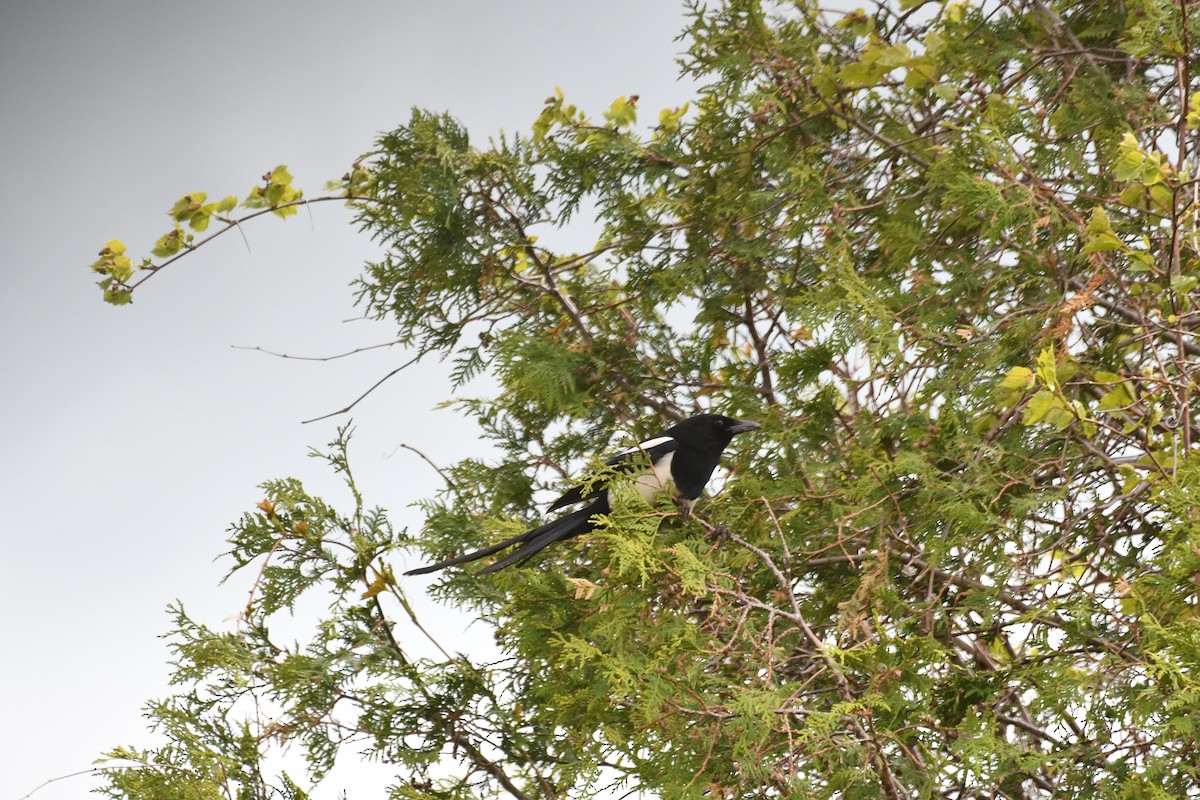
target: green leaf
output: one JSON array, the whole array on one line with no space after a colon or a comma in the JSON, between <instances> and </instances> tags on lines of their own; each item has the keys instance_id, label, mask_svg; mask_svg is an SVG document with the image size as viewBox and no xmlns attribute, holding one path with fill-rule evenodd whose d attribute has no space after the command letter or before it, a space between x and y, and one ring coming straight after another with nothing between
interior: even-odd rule
<instances>
[{"instance_id":1,"label":"green leaf","mask_svg":"<svg viewBox=\"0 0 1200 800\"><path fill-rule=\"evenodd\" d=\"M202 210L191 216L188 222L190 228L197 232L202 232L206 230L209 224L211 216L211 212Z\"/></svg>"},{"instance_id":2,"label":"green leaf","mask_svg":"<svg viewBox=\"0 0 1200 800\"><path fill-rule=\"evenodd\" d=\"M933 59L927 56L920 56L909 61L905 81L906 85L915 90L919 90L932 83L936 82L940 73Z\"/></svg>"},{"instance_id":3,"label":"green leaf","mask_svg":"<svg viewBox=\"0 0 1200 800\"><path fill-rule=\"evenodd\" d=\"M1170 281L1170 288L1178 294L1183 295L1189 294L1196 288L1198 281L1197 277L1193 275L1184 275L1180 274L1172 277Z\"/></svg>"},{"instance_id":4,"label":"green leaf","mask_svg":"<svg viewBox=\"0 0 1200 800\"><path fill-rule=\"evenodd\" d=\"M946 49L947 43L945 38L938 30L934 29L924 36L923 42L926 56L935 59Z\"/></svg>"},{"instance_id":5,"label":"green leaf","mask_svg":"<svg viewBox=\"0 0 1200 800\"><path fill-rule=\"evenodd\" d=\"M267 201L262 187L258 186L253 186L242 204L247 208L258 209L267 207Z\"/></svg>"},{"instance_id":6,"label":"green leaf","mask_svg":"<svg viewBox=\"0 0 1200 800\"><path fill-rule=\"evenodd\" d=\"M1128 206L1139 206L1144 205L1145 193L1145 186L1139 183L1130 183L1120 194L1118 198L1119 202Z\"/></svg>"},{"instance_id":7,"label":"green leaf","mask_svg":"<svg viewBox=\"0 0 1200 800\"><path fill-rule=\"evenodd\" d=\"M913 55L907 45L901 43L889 46L869 47L868 51L872 53L871 60L889 71L907 64Z\"/></svg>"},{"instance_id":8,"label":"green leaf","mask_svg":"<svg viewBox=\"0 0 1200 800\"><path fill-rule=\"evenodd\" d=\"M133 272L132 262L126 255L118 255L111 258L111 262L108 273L119 282L123 283L131 277Z\"/></svg>"},{"instance_id":9,"label":"green leaf","mask_svg":"<svg viewBox=\"0 0 1200 800\"><path fill-rule=\"evenodd\" d=\"M1149 187L1149 193L1152 204L1156 210L1169 214L1173 198L1173 192L1168 186L1160 182Z\"/></svg>"},{"instance_id":10,"label":"green leaf","mask_svg":"<svg viewBox=\"0 0 1200 800\"><path fill-rule=\"evenodd\" d=\"M1012 390L1026 390L1032 386L1033 382L1033 372L1029 368L1021 366L1016 366L1009 370L999 384L1001 388Z\"/></svg>"},{"instance_id":11,"label":"green leaf","mask_svg":"<svg viewBox=\"0 0 1200 800\"><path fill-rule=\"evenodd\" d=\"M1170 169L1164 164L1162 153L1154 152L1147 156L1138 171L1137 176L1145 186L1152 187L1162 183L1166 176L1170 174Z\"/></svg>"},{"instance_id":12,"label":"green leaf","mask_svg":"<svg viewBox=\"0 0 1200 800\"><path fill-rule=\"evenodd\" d=\"M860 62L850 64L842 68L838 73L838 77L843 84L850 87L862 87L874 85L879 81L886 72L874 64Z\"/></svg>"},{"instance_id":13,"label":"green leaf","mask_svg":"<svg viewBox=\"0 0 1200 800\"><path fill-rule=\"evenodd\" d=\"M117 287L106 290L103 295L103 299L107 302L113 305L118 306L126 305L132 303L132 291L125 287Z\"/></svg>"},{"instance_id":14,"label":"green leaf","mask_svg":"<svg viewBox=\"0 0 1200 800\"><path fill-rule=\"evenodd\" d=\"M177 222L174 230L165 234L156 241L155 246L152 250L153 255L160 258L166 258L178 253L184 244L183 233Z\"/></svg>"},{"instance_id":15,"label":"green leaf","mask_svg":"<svg viewBox=\"0 0 1200 800\"><path fill-rule=\"evenodd\" d=\"M1102 207L1097 206L1092 209L1091 214L1085 228L1086 233L1091 234L1112 233L1112 228L1108 216Z\"/></svg>"},{"instance_id":16,"label":"green leaf","mask_svg":"<svg viewBox=\"0 0 1200 800\"><path fill-rule=\"evenodd\" d=\"M1057 362L1053 345L1040 351L1036 361L1036 371L1037 379L1040 384L1053 391L1058 390Z\"/></svg>"},{"instance_id":17,"label":"green leaf","mask_svg":"<svg viewBox=\"0 0 1200 800\"><path fill-rule=\"evenodd\" d=\"M957 99L958 91L955 87L947 83L937 83L931 90L931 92L946 103L952 103Z\"/></svg>"},{"instance_id":18,"label":"green leaf","mask_svg":"<svg viewBox=\"0 0 1200 800\"><path fill-rule=\"evenodd\" d=\"M847 13L835 22L834 27L839 30L849 29L855 36L864 36L874 29L874 19L860 7Z\"/></svg>"},{"instance_id":19,"label":"green leaf","mask_svg":"<svg viewBox=\"0 0 1200 800\"><path fill-rule=\"evenodd\" d=\"M859 62L850 64L842 68L838 74L841 81L847 86L866 86L873 85L894 69L907 65L913 57L911 51L905 44L887 45L877 42L872 42L862 51Z\"/></svg>"},{"instance_id":20,"label":"green leaf","mask_svg":"<svg viewBox=\"0 0 1200 800\"><path fill-rule=\"evenodd\" d=\"M1045 416L1045 421L1053 426L1058 431L1064 430L1078 419L1083 419L1087 416L1078 401L1066 402L1056 396L1054 405Z\"/></svg>"},{"instance_id":21,"label":"green leaf","mask_svg":"<svg viewBox=\"0 0 1200 800\"><path fill-rule=\"evenodd\" d=\"M1103 232L1095 234L1088 240L1083 249L1083 254L1089 254L1120 249L1125 246L1112 232Z\"/></svg>"},{"instance_id":22,"label":"green leaf","mask_svg":"<svg viewBox=\"0 0 1200 800\"><path fill-rule=\"evenodd\" d=\"M173 205L168 214L179 223L188 220L202 205L208 196L203 192L195 192L183 196Z\"/></svg>"},{"instance_id":23,"label":"green leaf","mask_svg":"<svg viewBox=\"0 0 1200 800\"><path fill-rule=\"evenodd\" d=\"M1044 389L1033 396L1026 405L1022 417L1022 422L1026 425L1033 425L1043 420L1054 406L1056 398L1052 392Z\"/></svg>"},{"instance_id":24,"label":"green leaf","mask_svg":"<svg viewBox=\"0 0 1200 800\"><path fill-rule=\"evenodd\" d=\"M1122 495L1126 495L1138 486L1142 482L1143 478L1141 474L1131 466L1127 464L1123 464L1119 466L1119 473L1122 477L1122 482L1121 491Z\"/></svg>"},{"instance_id":25,"label":"green leaf","mask_svg":"<svg viewBox=\"0 0 1200 800\"><path fill-rule=\"evenodd\" d=\"M1152 271L1155 261L1154 256L1148 252L1140 251L1128 250L1125 255L1130 260L1130 272L1136 272L1143 273Z\"/></svg>"},{"instance_id":26,"label":"green leaf","mask_svg":"<svg viewBox=\"0 0 1200 800\"><path fill-rule=\"evenodd\" d=\"M1126 132L1123 136L1118 150L1119 154L1113 165L1114 175L1118 181L1129 181L1137 177L1145 160L1145 154L1139 149L1137 140L1132 133Z\"/></svg>"},{"instance_id":27,"label":"green leaf","mask_svg":"<svg viewBox=\"0 0 1200 800\"><path fill-rule=\"evenodd\" d=\"M1134 397L1125 383L1118 383L1109 391L1102 395L1096 407L1098 411L1105 412L1110 412L1125 408L1134 402Z\"/></svg>"},{"instance_id":28,"label":"green leaf","mask_svg":"<svg viewBox=\"0 0 1200 800\"><path fill-rule=\"evenodd\" d=\"M681 120L686 113L689 107L689 103L686 103L674 109L664 109L660 111L659 118L659 127L662 132L669 133L676 131L680 128Z\"/></svg>"},{"instance_id":29,"label":"green leaf","mask_svg":"<svg viewBox=\"0 0 1200 800\"><path fill-rule=\"evenodd\" d=\"M121 241L114 239L106 243L105 247L101 249L98 259L90 265L90 269L94 272L114 277L119 282L123 282L129 278L132 273L132 261L125 255L126 247Z\"/></svg>"},{"instance_id":30,"label":"green leaf","mask_svg":"<svg viewBox=\"0 0 1200 800\"><path fill-rule=\"evenodd\" d=\"M613 101L609 109L604 115L605 119L612 123L615 127L620 128L633 124L636 120L636 102L632 98L620 97Z\"/></svg>"}]
</instances>

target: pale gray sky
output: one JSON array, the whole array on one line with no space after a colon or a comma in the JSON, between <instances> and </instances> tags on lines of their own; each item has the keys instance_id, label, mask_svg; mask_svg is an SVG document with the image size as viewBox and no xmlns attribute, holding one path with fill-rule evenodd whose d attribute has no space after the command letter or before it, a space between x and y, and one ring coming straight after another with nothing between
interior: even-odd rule
<instances>
[{"instance_id":1,"label":"pale gray sky","mask_svg":"<svg viewBox=\"0 0 1200 800\"><path fill-rule=\"evenodd\" d=\"M345 211L324 205L285 223L267 218L247 231L252 251L232 235L178 264L141 289L132 308L103 305L87 267L106 240L119 237L138 255L170 227L165 211L184 192L244 195L264 171L283 161L311 195L370 147L375 133L404 123L414 105L453 112L480 142L499 130L526 130L555 86L598 115L617 95L640 94L645 115L689 99L692 88L676 80L682 8L672 0L606 2L211 2L206 4L0 0L0 238L4 251L0 346L4 377L0 403L0 500L3 506L0 605L5 637L0 669L4 724L0 726L0 800L15 800L48 779L86 768L107 747L149 741L140 713L144 701L167 693L166 604L179 597L197 617L217 625L244 604L248 577L218 588L226 526L260 499L259 481L292 474L336 495L336 483L304 452L329 440L336 421L301 426L299 420L339 408L405 357L388 351L325 364L283 361L229 347L252 345L302 354L327 354L388 339L388 327L356 321L347 285L374 248L348 226ZM450 394L444 366L433 363L387 385L356 411L355 464L369 502L391 508L399 525L419 523L407 505L438 488L435 474L396 445L406 441L445 463L469 453L475 441L453 412L432 409ZM35 793L37 800L82 797L95 781L84 777L58 782ZM354 774L338 771L318 796L365 796Z\"/></svg>"}]
</instances>

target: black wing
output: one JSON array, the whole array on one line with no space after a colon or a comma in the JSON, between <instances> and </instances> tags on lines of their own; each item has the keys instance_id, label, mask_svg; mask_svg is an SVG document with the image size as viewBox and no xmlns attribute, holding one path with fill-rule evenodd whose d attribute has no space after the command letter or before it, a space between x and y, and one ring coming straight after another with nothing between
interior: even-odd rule
<instances>
[{"instance_id":1,"label":"black wing","mask_svg":"<svg viewBox=\"0 0 1200 800\"><path fill-rule=\"evenodd\" d=\"M644 468L647 460L651 463L655 463L664 456L675 451L678 446L677 440L669 436L661 436L641 443L637 446L618 453L605 461L606 466L620 472L631 473ZM606 490L607 484L603 479L592 478L571 488L549 507L549 512L574 503L596 498Z\"/></svg>"}]
</instances>

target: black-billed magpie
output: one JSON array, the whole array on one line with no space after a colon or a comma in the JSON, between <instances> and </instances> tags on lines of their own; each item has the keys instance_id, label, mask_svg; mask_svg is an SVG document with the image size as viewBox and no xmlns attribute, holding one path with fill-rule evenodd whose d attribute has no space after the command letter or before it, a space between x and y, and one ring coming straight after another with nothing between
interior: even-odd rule
<instances>
[{"instance_id":1,"label":"black-billed magpie","mask_svg":"<svg viewBox=\"0 0 1200 800\"><path fill-rule=\"evenodd\" d=\"M736 434L760 428L757 423L714 414L701 414L678 423L660 435L613 456L604 463L617 472L632 473L641 470L633 482L648 503L656 493L671 486L675 497L685 515L689 514L719 462L721 455ZM525 560L552 543L572 538L594 529L594 516L608 514L611 510L606 483L602 477L572 487L549 507L551 511L582 501L594 501L585 507L519 535L474 552L408 571L405 575L425 574L451 566L480 559L514 545L520 545L511 553L481 570L478 574L487 574Z\"/></svg>"}]
</instances>

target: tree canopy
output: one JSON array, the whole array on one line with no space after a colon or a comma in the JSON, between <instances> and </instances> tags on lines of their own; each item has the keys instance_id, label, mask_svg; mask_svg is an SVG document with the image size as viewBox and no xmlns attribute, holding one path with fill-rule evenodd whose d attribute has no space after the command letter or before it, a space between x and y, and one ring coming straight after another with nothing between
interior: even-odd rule
<instances>
[{"instance_id":1,"label":"tree canopy","mask_svg":"<svg viewBox=\"0 0 1200 800\"><path fill-rule=\"evenodd\" d=\"M350 508L337 508L288 478L265 483L267 499L231 527L229 564L254 590L237 630L214 629L175 609L176 694L148 707L164 746L117 748L105 791L117 798L303 797L349 743L395 768L394 798L658 796L665 798L1200 797L1200 467L1196 372L1200 245L1196 164L1200 101L1192 66L1200 15L1188 0L983 0L977 3L906 0L848 13L820 11L815 2L732 1L693 9L681 68L701 87L692 103L646 120L635 96L592 116L556 92L524 134L473 140L451 115L417 110L319 198L305 199L279 167L245 200L184 196L152 258L135 265L115 239L94 264L109 302L128 303L141 281L256 213L286 214L316 199L351 202L362 230L384 248L353 287L361 307L419 354L454 359L453 403L497 446L497 457L446 466L444 491L424 502L422 529L402 532L355 490ZM732 474L689 520L625 494L599 531L491 576L451 569L430 590L493 627L504 660L410 657L409 584L395 567L480 547L536 524L543 501L594 458L702 409L761 421L725 455ZM272 639L272 620L308 592L328 599L328 612L299 646ZM263 754L285 743L307 754L310 775L267 774ZM594 248L577 253L556 245L578 221L597 226ZM494 397L461 399L456 389L482 372L499 382ZM354 489L346 433L323 455Z\"/></svg>"}]
</instances>

